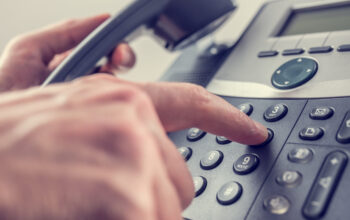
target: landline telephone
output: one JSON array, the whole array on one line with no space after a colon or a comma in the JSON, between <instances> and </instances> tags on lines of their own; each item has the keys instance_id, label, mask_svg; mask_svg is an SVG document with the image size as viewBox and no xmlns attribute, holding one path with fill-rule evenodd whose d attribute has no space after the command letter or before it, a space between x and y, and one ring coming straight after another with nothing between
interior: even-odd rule
<instances>
[{"instance_id":1,"label":"landline telephone","mask_svg":"<svg viewBox=\"0 0 350 220\"><path fill-rule=\"evenodd\" d=\"M161 80L192 82L206 87L209 91L222 97L255 120L264 124L269 130L269 138L264 146L247 146L231 142L224 137L216 136L196 128L170 133L169 135L186 161L192 174L196 192L196 196L191 204L183 213L184 218L193 220L274 219L292 220L301 219L350 219L350 172L348 162L350 154L350 11L350 0L277 0L267 2L256 15L254 19L236 44L230 47L214 43L204 50L189 46L163 76ZM135 2L121 14L106 22L84 41L77 49L47 80L45 84L73 79L90 71L97 61L134 30L141 26L151 27L161 38L166 48L171 49L181 48L217 28L227 17L235 7L230 0L219 0L214 2L207 0L140 0ZM187 16L194 16L193 12L212 10L211 17L207 17L203 23L187 26L184 21L176 21L176 10L187 10ZM125 19L130 12L138 14L130 22ZM114 30L115 25L122 25L122 29Z\"/></svg>"}]
</instances>

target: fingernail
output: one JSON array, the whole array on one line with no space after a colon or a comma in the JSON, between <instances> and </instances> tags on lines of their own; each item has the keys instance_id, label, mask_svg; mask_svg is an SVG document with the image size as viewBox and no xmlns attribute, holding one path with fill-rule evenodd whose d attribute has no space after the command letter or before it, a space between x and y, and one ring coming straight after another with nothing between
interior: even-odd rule
<instances>
[{"instance_id":1,"label":"fingernail","mask_svg":"<svg viewBox=\"0 0 350 220\"><path fill-rule=\"evenodd\" d=\"M132 67L134 65L135 59L133 52L126 46L123 46L122 53L122 57L120 65L121 66L124 68L128 69Z\"/></svg>"},{"instance_id":2,"label":"fingernail","mask_svg":"<svg viewBox=\"0 0 350 220\"><path fill-rule=\"evenodd\" d=\"M255 121L254 122L258 132L257 133L261 135L263 141L265 141L268 137L268 133L267 128L260 123Z\"/></svg>"}]
</instances>

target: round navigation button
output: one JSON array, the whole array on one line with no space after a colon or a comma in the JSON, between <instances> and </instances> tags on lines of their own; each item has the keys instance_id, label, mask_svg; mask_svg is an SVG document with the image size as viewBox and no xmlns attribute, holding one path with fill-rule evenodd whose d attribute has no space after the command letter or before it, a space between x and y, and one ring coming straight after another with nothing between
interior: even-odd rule
<instances>
[{"instance_id":1,"label":"round navigation button","mask_svg":"<svg viewBox=\"0 0 350 220\"><path fill-rule=\"evenodd\" d=\"M313 156L313 154L311 150L307 148L305 148L299 147L301 148L296 148L290 151L288 155L288 159L292 162L297 163L307 163L312 160Z\"/></svg>"},{"instance_id":2,"label":"round navigation button","mask_svg":"<svg viewBox=\"0 0 350 220\"><path fill-rule=\"evenodd\" d=\"M234 164L233 168L236 173L239 174L244 175L242 174L247 174L255 170L257 167L259 163L259 159L256 155L252 154L245 154L238 158L238 159Z\"/></svg>"},{"instance_id":3,"label":"round navigation button","mask_svg":"<svg viewBox=\"0 0 350 220\"><path fill-rule=\"evenodd\" d=\"M278 215L282 215L286 213L289 209L290 208L290 204L289 200L285 197L280 195L274 195L265 199L263 204L265 209L271 213L274 214Z\"/></svg>"},{"instance_id":4,"label":"round navigation button","mask_svg":"<svg viewBox=\"0 0 350 220\"><path fill-rule=\"evenodd\" d=\"M287 187L292 188L297 186L301 183L302 179L302 177L300 173L296 171L286 171L284 172L278 176L277 175L276 181L278 184L284 187Z\"/></svg>"},{"instance_id":5,"label":"round navigation button","mask_svg":"<svg viewBox=\"0 0 350 220\"><path fill-rule=\"evenodd\" d=\"M190 130L189 128L187 135L187 139L190 141L197 141L201 139L201 138L205 136L206 132L203 131L197 128L191 128Z\"/></svg>"},{"instance_id":6,"label":"round navigation button","mask_svg":"<svg viewBox=\"0 0 350 220\"><path fill-rule=\"evenodd\" d=\"M220 204L224 205L228 205L232 204L237 201L240 197L242 193L242 186L238 183L234 181L232 181L227 183L221 187L217 194L217 199Z\"/></svg>"},{"instance_id":7,"label":"round navigation button","mask_svg":"<svg viewBox=\"0 0 350 220\"><path fill-rule=\"evenodd\" d=\"M210 151L200 160L200 164L202 168L207 170L212 169L216 167L222 162L223 158L223 153L219 151Z\"/></svg>"},{"instance_id":8,"label":"round navigation button","mask_svg":"<svg viewBox=\"0 0 350 220\"><path fill-rule=\"evenodd\" d=\"M318 69L318 64L314 59L306 58L295 58L285 63L278 68L273 74L271 80L273 86L279 89L290 89L295 88L302 85L311 79L316 73Z\"/></svg>"},{"instance_id":9,"label":"round navigation button","mask_svg":"<svg viewBox=\"0 0 350 220\"><path fill-rule=\"evenodd\" d=\"M199 196L205 189L207 185L207 181L204 177L200 176L195 176L197 177L193 177L193 181L195 192L195 197Z\"/></svg>"}]
</instances>

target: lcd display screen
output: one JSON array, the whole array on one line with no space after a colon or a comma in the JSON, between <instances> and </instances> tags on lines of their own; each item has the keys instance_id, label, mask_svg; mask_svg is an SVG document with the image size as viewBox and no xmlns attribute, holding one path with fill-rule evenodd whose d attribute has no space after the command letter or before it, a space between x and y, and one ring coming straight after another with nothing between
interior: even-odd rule
<instances>
[{"instance_id":1,"label":"lcd display screen","mask_svg":"<svg viewBox=\"0 0 350 220\"><path fill-rule=\"evenodd\" d=\"M348 6L325 8L320 9L304 10L299 10L293 11L286 23L283 27L277 36L297 35L302 34L322 32L327 32L345 30L350 30L350 5L346 5Z\"/></svg>"}]
</instances>

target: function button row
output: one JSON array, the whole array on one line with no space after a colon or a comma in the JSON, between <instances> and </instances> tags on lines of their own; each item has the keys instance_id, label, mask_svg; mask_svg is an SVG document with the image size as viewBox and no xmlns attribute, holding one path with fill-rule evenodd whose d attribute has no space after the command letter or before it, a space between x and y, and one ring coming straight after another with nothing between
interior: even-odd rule
<instances>
[{"instance_id":1,"label":"function button row","mask_svg":"<svg viewBox=\"0 0 350 220\"><path fill-rule=\"evenodd\" d=\"M200 165L202 168L203 169L208 170L216 168L222 161L224 156L222 152L217 150L213 151L211 151L207 153L204 157L202 157L200 161Z\"/></svg>"},{"instance_id":2,"label":"function button row","mask_svg":"<svg viewBox=\"0 0 350 220\"><path fill-rule=\"evenodd\" d=\"M350 44L343 44L345 45L340 45L337 50L340 52L349 52L350 50Z\"/></svg>"},{"instance_id":3,"label":"function button row","mask_svg":"<svg viewBox=\"0 0 350 220\"><path fill-rule=\"evenodd\" d=\"M259 162L259 157L253 154L245 154L238 158L238 159L234 164L233 168L234 172L240 175L244 175L250 173L255 170L258 166Z\"/></svg>"},{"instance_id":4,"label":"function button row","mask_svg":"<svg viewBox=\"0 0 350 220\"><path fill-rule=\"evenodd\" d=\"M294 49L287 49L282 52L282 55L286 56L291 55L297 55L302 54L306 51L304 49L300 48L296 48Z\"/></svg>"},{"instance_id":5,"label":"function button row","mask_svg":"<svg viewBox=\"0 0 350 220\"><path fill-rule=\"evenodd\" d=\"M307 163L311 161L313 157L313 152L309 148L305 148L301 147L300 148L296 148L292 150L288 153L288 157L289 161L296 163L303 164Z\"/></svg>"},{"instance_id":6,"label":"function button row","mask_svg":"<svg viewBox=\"0 0 350 220\"><path fill-rule=\"evenodd\" d=\"M181 147L177 148L180 153L184 159L186 161L187 161L191 158L192 154L192 149L187 147Z\"/></svg>"},{"instance_id":7,"label":"function button row","mask_svg":"<svg viewBox=\"0 0 350 220\"><path fill-rule=\"evenodd\" d=\"M316 127L304 127L299 133L299 137L304 140L317 140L321 138L324 134L324 130L322 128Z\"/></svg>"},{"instance_id":8,"label":"function button row","mask_svg":"<svg viewBox=\"0 0 350 220\"><path fill-rule=\"evenodd\" d=\"M284 196L280 195L274 195L265 199L263 203L264 208L270 213L273 214L278 215L282 215L286 213L289 209L291 205L290 201Z\"/></svg>"},{"instance_id":9,"label":"function button row","mask_svg":"<svg viewBox=\"0 0 350 220\"><path fill-rule=\"evenodd\" d=\"M197 128L192 128L188 130L187 137L188 140L193 142L196 141L201 140L199 139L203 138L206 134L207 133Z\"/></svg>"},{"instance_id":10,"label":"function button row","mask_svg":"<svg viewBox=\"0 0 350 220\"><path fill-rule=\"evenodd\" d=\"M338 151L334 151L327 156L319 172L303 207L303 213L305 217L314 219L319 218L325 213L328 205L333 195L339 180L342 174L348 159L345 153Z\"/></svg>"},{"instance_id":11,"label":"function button row","mask_svg":"<svg viewBox=\"0 0 350 220\"><path fill-rule=\"evenodd\" d=\"M302 179L302 175L299 172L295 171L286 171L277 176L276 181L278 184L284 187L293 188L297 186L301 183Z\"/></svg>"},{"instance_id":12,"label":"function button row","mask_svg":"<svg viewBox=\"0 0 350 220\"><path fill-rule=\"evenodd\" d=\"M250 116L253 111L253 106L249 103L243 103L245 104L240 104L237 108L242 112L249 116Z\"/></svg>"},{"instance_id":13,"label":"function button row","mask_svg":"<svg viewBox=\"0 0 350 220\"><path fill-rule=\"evenodd\" d=\"M350 111L348 111L345 116L343 120L337 133L337 134L336 138L338 142L345 144L350 143Z\"/></svg>"},{"instance_id":14,"label":"function button row","mask_svg":"<svg viewBox=\"0 0 350 220\"><path fill-rule=\"evenodd\" d=\"M333 116L334 112L334 109L331 107L317 107L312 109L309 115L310 118L316 120L324 120L328 119Z\"/></svg>"},{"instance_id":15,"label":"function button row","mask_svg":"<svg viewBox=\"0 0 350 220\"><path fill-rule=\"evenodd\" d=\"M223 205L230 205L237 201L241 196L242 194L242 187L239 183L234 181L230 181L222 186L219 190L216 197L218 202Z\"/></svg>"},{"instance_id":16,"label":"function button row","mask_svg":"<svg viewBox=\"0 0 350 220\"><path fill-rule=\"evenodd\" d=\"M322 46L318 47L311 47L308 52L311 54L318 53L328 53L332 51L333 51L333 47L331 46Z\"/></svg>"},{"instance_id":17,"label":"function button row","mask_svg":"<svg viewBox=\"0 0 350 220\"><path fill-rule=\"evenodd\" d=\"M287 114L288 110L287 106L283 104L276 104L271 106L265 111L264 115L264 119L269 122L274 122L282 119Z\"/></svg>"},{"instance_id":18,"label":"function button row","mask_svg":"<svg viewBox=\"0 0 350 220\"><path fill-rule=\"evenodd\" d=\"M207 181L206 178L205 178L201 176L195 176L197 177L193 177L193 181L195 192L195 197L196 197L202 194L204 190L205 190L207 185Z\"/></svg>"},{"instance_id":19,"label":"function button row","mask_svg":"<svg viewBox=\"0 0 350 220\"><path fill-rule=\"evenodd\" d=\"M268 51L262 51L258 53L258 57L262 58L265 57L271 57L276 56L278 55L278 51L272 50Z\"/></svg>"}]
</instances>

